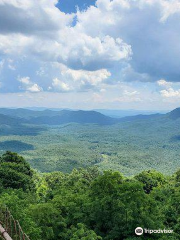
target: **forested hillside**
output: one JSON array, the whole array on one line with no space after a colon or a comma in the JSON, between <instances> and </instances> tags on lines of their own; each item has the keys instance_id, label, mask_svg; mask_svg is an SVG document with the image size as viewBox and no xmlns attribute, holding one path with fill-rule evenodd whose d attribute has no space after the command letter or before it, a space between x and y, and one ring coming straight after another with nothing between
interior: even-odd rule
<instances>
[{"instance_id":1,"label":"forested hillside","mask_svg":"<svg viewBox=\"0 0 180 240\"><path fill-rule=\"evenodd\" d=\"M69 123L78 123L83 124L92 123L102 125L109 125L114 124L119 122L119 120L118 119L109 117L95 111L85 111L79 110L75 111L71 110L66 110L54 111L50 110L36 111L25 109L12 109L0 108L0 125L1 123L1 115L7 116L7 119L14 119L14 121L18 121L21 123L36 124L59 125Z\"/></svg>"},{"instance_id":2,"label":"forested hillside","mask_svg":"<svg viewBox=\"0 0 180 240\"><path fill-rule=\"evenodd\" d=\"M59 116L53 116L57 111L33 111L25 109L0 109L4 114L0 123L0 153L2 154L7 150L17 152L27 159L32 167L42 172L61 171L65 173L69 173L75 168L84 167L82 168L97 166L102 171L111 169L120 171L126 176L131 176L147 169L153 169L169 175L176 171L180 166L179 155L180 157L180 132L179 128L180 124L180 117L179 108L167 114L145 115L141 115L119 119L119 123L113 124L105 124L105 120L112 119L95 112L80 112L81 118L79 118L79 111L59 111ZM26 122L43 118L48 121L61 118L60 113L65 116L67 112L67 116L76 116L76 123L69 122L65 124L56 125L32 124ZM104 124L93 123L94 115L96 120L98 115ZM49 113L49 117L44 116ZM22 114L25 114L23 119ZM90 123L84 123L89 121Z\"/></svg>"},{"instance_id":3,"label":"forested hillside","mask_svg":"<svg viewBox=\"0 0 180 240\"><path fill-rule=\"evenodd\" d=\"M179 205L180 199L180 170L173 175L168 177L154 170L144 171L132 178L125 178L120 172L111 171L99 172L97 168L93 168L74 170L70 174L65 174L61 172L56 172L40 174L30 168L29 164L21 157L15 153L7 152L0 159L0 206L5 204L10 210L14 217L19 220L23 229L29 236L31 240L132 240L137 239L135 235L134 231L136 227L140 227L150 229L160 229L173 230L173 234L146 234L138 239L176 240L180 239L180 221L179 217L180 211Z\"/></svg>"}]
</instances>

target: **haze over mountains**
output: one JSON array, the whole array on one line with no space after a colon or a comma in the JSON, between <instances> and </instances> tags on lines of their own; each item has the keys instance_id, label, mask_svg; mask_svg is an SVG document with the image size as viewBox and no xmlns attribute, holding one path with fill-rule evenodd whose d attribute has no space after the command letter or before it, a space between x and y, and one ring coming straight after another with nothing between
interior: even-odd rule
<instances>
[{"instance_id":1,"label":"haze over mountains","mask_svg":"<svg viewBox=\"0 0 180 240\"><path fill-rule=\"evenodd\" d=\"M21 123L23 123L21 122L24 120L20 119L13 117L3 114L0 114L0 125L17 125Z\"/></svg>"},{"instance_id":2,"label":"haze over mountains","mask_svg":"<svg viewBox=\"0 0 180 240\"><path fill-rule=\"evenodd\" d=\"M97 111L69 110L52 110L48 109L42 110L33 110L20 108L18 109L12 109L0 108L0 124L11 125L16 125L24 123L37 125L41 124L54 125L59 125L69 123L90 124L90 123L94 124L103 125L110 125L122 122L129 122L143 120L147 120L161 118L173 119L175 120L180 118L180 107L166 114L159 113L153 114L143 114L135 115L129 116L119 118L115 117L110 117Z\"/></svg>"},{"instance_id":3,"label":"haze over mountains","mask_svg":"<svg viewBox=\"0 0 180 240\"><path fill-rule=\"evenodd\" d=\"M0 109L0 122L2 122L2 124L6 124L5 116L7 116L7 119L10 124L17 124L22 122L23 123L35 124L40 125L38 124L57 125L64 124L73 122L83 124L90 123L102 125L108 125L113 124L118 122L118 119L109 117L95 111L87 111L77 110L79 111L65 110L57 111L49 110L37 111L25 109Z\"/></svg>"},{"instance_id":4,"label":"haze over mountains","mask_svg":"<svg viewBox=\"0 0 180 240\"><path fill-rule=\"evenodd\" d=\"M164 114L170 111L155 110L157 111L139 110L130 109L124 110L118 110L114 109L116 110L108 109L95 109L95 111L99 112L105 115L115 118L119 118L131 116L144 115L150 115L159 113Z\"/></svg>"}]
</instances>

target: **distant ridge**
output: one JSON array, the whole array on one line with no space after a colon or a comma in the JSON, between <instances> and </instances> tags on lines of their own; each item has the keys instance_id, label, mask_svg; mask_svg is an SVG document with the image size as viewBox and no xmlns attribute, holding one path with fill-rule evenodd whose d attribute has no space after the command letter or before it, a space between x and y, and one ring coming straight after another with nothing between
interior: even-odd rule
<instances>
[{"instance_id":1,"label":"distant ridge","mask_svg":"<svg viewBox=\"0 0 180 240\"><path fill-rule=\"evenodd\" d=\"M132 116L124 117L119 119L119 122L130 122L135 121L148 120L158 118L165 115L161 114L157 114L145 115L139 114L141 115Z\"/></svg>"},{"instance_id":2,"label":"distant ridge","mask_svg":"<svg viewBox=\"0 0 180 240\"><path fill-rule=\"evenodd\" d=\"M95 111L86 111L80 110L76 111L68 110L53 111L48 109L40 111L35 110L37 111L26 109L10 109L0 108L0 115L2 115L1 119L0 120L0 124L4 124L4 123L8 122L10 125L20 123L25 123L34 124L41 125L39 124L55 125L59 125L69 123L74 123L85 124L89 123L103 125L109 125L114 124L118 122L118 119L109 117ZM7 117L7 121L6 120Z\"/></svg>"},{"instance_id":3,"label":"distant ridge","mask_svg":"<svg viewBox=\"0 0 180 240\"><path fill-rule=\"evenodd\" d=\"M56 125L68 123L72 122L74 123L85 124L89 123L103 125L110 125L118 122L118 120L104 115L95 111L83 111L81 110L77 111L61 110L58 115L54 116L48 116L44 117L44 116L32 118L29 122L35 124L41 124Z\"/></svg>"},{"instance_id":4,"label":"distant ridge","mask_svg":"<svg viewBox=\"0 0 180 240\"><path fill-rule=\"evenodd\" d=\"M158 110L154 111L142 110L132 110L134 109L120 110L104 109L95 109L93 110L101 113L105 115L110 117L117 118L129 117L141 115L151 115L161 113L159 114L164 114L168 112L169 111L162 111Z\"/></svg>"},{"instance_id":5,"label":"distant ridge","mask_svg":"<svg viewBox=\"0 0 180 240\"><path fill-rule=\"evenodd\" d=\"M23 122L25 122L21 119L14 118L3 114L0 114L0 125L18 125L22 123Z\"/></svg>"},{"instance_id":6,"label":"distant ridge","mask_svg":"<svg viewBox=\"0 0 180 240\"><path fill-rule=\"evenodd\" d=\"M17 125L25 123L29 124L42 125L40 124L49 125L59 125L69 123L89 124L108 125L125 122L146 121L156 119L168 119L175 120L180 118L180 108L175 109L167 114L151 114L145 115L141 114L133 116L121 117L122 118L112 117L108 116L96 111L72 110L52 110L48 109L42 110L32 110L20 108L16 109L12 109L0 108L0 124L13 125Z\"/></svg>"},{"instance_id":7,"label":"distant ridge","mask_svg":"<svg viewBox=\"0 0 180 240\"><path fill-rule=\"evenodd\" d=\"M180 108L177 108L175 109L170 112L166 114L168 118L175 120L179 118L180 118Z\"/></svg>"},{"instance_id":8,"label":"distant ridge","mask_svg":"<svg viewBox=\"0 0 180 240\"><path fill-rule=\"evenodd\" d=\"M47 109L43 110L33 110L21 108L13 109L4 108L0 108L0 114L8 115L9 116L19 118L29 119L34 117L47 116L58 116L56 115L61 114L61 111L55 111Z\"/></svg>"}]
</instances>

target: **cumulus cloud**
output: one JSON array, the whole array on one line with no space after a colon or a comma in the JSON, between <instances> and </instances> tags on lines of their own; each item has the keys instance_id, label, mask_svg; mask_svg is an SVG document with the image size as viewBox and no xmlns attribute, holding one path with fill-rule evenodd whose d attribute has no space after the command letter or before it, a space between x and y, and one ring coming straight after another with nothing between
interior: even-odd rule
<instances>
[{"instance_id":1,"label":"cumulus cloud","mask_svg":"<svg viewBox=\"0 0 180 240\"><path fill-rule=\"evenodd\" d=\"M179 43L180 39L180 34L179 30L180 26L180 13L179 8L180 0L174 0L170 1L166 0L144 0L136 1L130 0L123 4L123 0L97 0L96 7L92 6L86 11L77 13L78 21L76 27L90 36L105 35L109 35L114 38L119 36L127 43L131 46L133 54L132 59L130 62L131 66L135 73L149 75L148 81L156 81L160 78L165 78L169 81L179 81L180 69L179 70L180 54L180 47Z\"/></svg>"},{"instance_id":2,"label":"cumulus cloud","mask_svg":"<svg viewBox=\"0 0 180 240\"><path fill-rule=\"evenodd\" d=\"M0 0L0 33L7 34L17 33L21 34L42 35L48 36L67 25L70 25L73 20L73 15L65 14L57 9L55 6L58 1L56 0L11 0L5 1L7 0Z\"/></svg>"},{"instance_id":3,"label":"cumulus cloud","mask_svg":"<svg viewBox=\"0 0 180 240\"><path fill-rule=\"evenodd\" d=\"M56 89L54 90L65 92L67 92L71 90L70 86L66 83L62 81L57 78L55 78L54 80L53 78L52 86ZM51 90L51 87L50 88Z\"/></svg>"},{"instance_id":4,"label":"cumulus cloud","mask_svg":"<svg viewBox=\"0 0 180 240\"><path fill-rule=\"evenodd\" d=\"M43 91L42 90L42 89L38 84L34 83L30 80L30 77L21 77L23 78L18 77L18 81L22 84L20 87L21 90L25 90L26 91L35 93Z\"/></svg>"},{"instance_id":5,"label":"cumulus cloud","mask_svg":"<svg viewBox=\"0 0 180 240\"><path fill-rule=\"evenodd\" d=\"M111 76L111 73L105 69L95 70L97 71L78 70L74 70L66 67L66 66L59 64L55 66L60 70L60 73L58 79L57 77L53 79L52 86L50 86L49 90L60 91L66 91L64 92L71 91L86 91L91 89L95 89L100 91L102 83Z\"/></svg>"},{"instance_id":6,"label":"cumulus cloud","mask_svg":"<svg viewBox=\"0 0 180 240\"><path fill-rule=\"evenodd\" d=\"M19 81L20 82L25 85L27 85L31 84L30 77L23 77L18 79Z\"/></svg>"},{"instance_id":7,"label":"cumulus cloud","mask_svg":"<svg viewBox=\"0 0 180 240\"><path fill-rule=\"evenodd\" d=\"M74 69L78 69L95 70L100 69L103 67L109 67L116 62L123 60L129 60L132 53L131 47L119 38L115 39L109 36L101 37L102 38L96 37L94 38L83 33L76 32L74 29L70 28L69 29L65 29L57 33L58 40L49 39L45 40L42 38L33 37L33 36L28 37L21 34L4 35L0 35L0 51L1 55L6 55L12 57L32 56L37 58L42 61L49 62L57 62L62 63Z\"/></svg>"},{"instance_id":8,"label":"cumulus cloud","mask_svg":"<svg viewBox=\"0 0 180 240\"><path fill-rule=\"evenodd\" d=\"M98 36L91 36L77 28L72 26L72 23L74 19L74 14L65 14L55 7L57 0L50 1L48 0L14 0L8 1L0 0L0 54L12 56L33 56L38 57L42 61L60 62L74 69L83 69L92 70L110 66L115 62L129 59L132 53L131 46L124 42L120 37L114 38L109 35Z\"/></svg>"},{"instance_id":9,"label":"cumulus cloud","mask_svg":"<svg viewBox=\"0 0 180 240\"><path fill-rule=\"evenodd\" d=\"M157 84L162 88L164 89L160 90L160 93L162 97L167 98L179 98L180 96L180 94L179 83L168 82L164 79L160 79L162 80L157 81Z\"/></svg>"},{"instance_id":10,"label":"cumulus cloud","mask_svg":"<svg viewBox=\"0 0 180 240\"><path fill-rule=\"evenodd\" d=\"M39 85L38 87L38 84L33 84L33 85L29 87L28 86L26 90L31 92L35 92L33 93L38 92L42 91L42 89Z\"/></svg>"},{"instance_id":11,"label":"cumulus cloud","mask_svg":"<svg viewBox=\"0 0 180 240\"><path fill-rule=\"evenodd\" d=\"M180 89L176 90L173 89L173 88L169 88L165 90L161 90L160 92L163 97L168 98L175 98L173 97L179 98L180 96Z\"/></svg>"},{"instance_id":12,"label":"cumulus cloud","mask_svg":"<svg viewBox=\"0 0 180 240\"><path fill-rule=\"evenodd\" d=\"M161 79L157 81L157 84L160 86L170 87L172 84L172 82L167 82L166 80L162 79Z\"/></svg>"},{"instance_id":13,"label":"cumulus cloud","mask_svg":"<svg viewBox=\"0 0 180 240\"><path fill-rule=\"evenodd\" d=\"M21 75L22 70L24 75L31 76L31 78L17 81L21 83L20 90L16 85L16 91L21 90L32 92L47 91L71 92L74 91L87 91L93 89L96 91L107 91L105 84L109 85L114 84L119 81L134 82L154 82L157 88L157 82L162 91L168 91L172 94L172 90L179 91L169 82L179 82L180 70L179 66L180 58L180 0L141 0L137 1L131 0L97 0L95 5L74 14L66 14L56 7L58 0L0 0L0 58L5 60L8 70L13 70L7 72L3 79L3 87L9 85L10 79L17 79L17 75ZM122 99L131 95L138 99L139 95L133 91L125 92ZM53 64L61 65L60 69L50 68ZM4 91L13 91L13 86L6 87ZM162 96L168 93L162 92ZM30 72L34 71L34 75ZM46 68L41 66L46 65Z\"/></svg>"},{"instance_id":14,"label":"cumulus cloud","mask_svg":"<svg viewBox=\"0 0 180 240\"><path fill-rule=\"evenodd\" d=\"M106 79L111 76L111 73L109 72L105 69L103 69L91 72L92 71L86 71L82 70L78 71L70 69L65 69L67 70L62 71L62 75L66 77L66 78L70 78L74 81L80 81L82 83L88 82L89 83L94 86L95 86L100 83Z\"/></svg>"}]
</instances>

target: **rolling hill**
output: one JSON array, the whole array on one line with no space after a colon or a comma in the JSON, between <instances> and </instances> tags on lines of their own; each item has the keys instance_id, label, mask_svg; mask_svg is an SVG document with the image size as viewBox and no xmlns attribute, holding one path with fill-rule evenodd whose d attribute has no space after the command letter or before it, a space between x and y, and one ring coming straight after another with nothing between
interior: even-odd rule
<instances>
[{"instance_id":1,"label":"rolling hill","mask_svg":"<svg viewBox=\"0 0 180 240\"><path fill-rule=\"evenodd\" d=\"M54 116L61 115L61 111L55 111L47 109L41 111L39 110L34 110L19 108L15 109L1 108L0 109L0 114L2 114L13 117L18 118L29 119L37 117L45 117L49 116L50 117Z\"/></svg>"},{"instance_id":2,"label":"rolling hill","mask_svg":"<svg viewBox=\"0 0 180 240\"><path fill-rule=\"evenodd\" d=\"M78 110L80 111L67 110L55 111L46 109L46 110L41 111L37 111L26 109L7 109L1 108L0 110L0 114L5 117L3 118L5 123L6 122L5 118L7 117L7 123L8 121L11 126L11 122L25 123L34 124L41 125L39 124L55 125L59 125L69 123L73 123L85 124L90 123L102 125L110 125L118 122L118 119L112 118L95 111L86 111Z\"/></svg>"},{"instance_id":3,"label":"rolling hill","mask_svg":"<svg viewBox=\"0 0 180 240\"><path fill-rule=\"evenodd\" d=\"M180 118L180 108L177 108L172 111L166 114L166 116L170 119L175 120Z\"/></svg>"},{"instance_id":4,"label":"rolling hill","mask_svg":"<svg viewBox=\"0 0 180 240\"><path fill-rule=\"evenodd\" d=\"M0 124L12 125L23 124L23 123L39 125L41 124L52 125L58 125L70 123L88 124L109 125L126 122L146 121L156 119L154 120L160 119L169 120L167 119L174 120L180 118L180 108L175 109L172 111L165 114L159 114L161 113L153 114L141 114L130 116L120 117L122 118L112 117L108 116L96 111L71 110L53 110L47 109L40 111L36 110L22 109L21 108L17 109L12 109L0 108Z\"/></svg>"},{"instance_id":5,"label":"rolling hill","mask_svg":"<svg viewBox=\"0 0 180 240\"><path fill-rule=\"evenodd\" d=\"M36 124L42 124L55 125L59 125L69 123L89 124L91 123L94 124L105 125L109 125L114 124L118 122L118 120L104 115L95 111L81 111L83 110L76 111L62 110L55 116L44 116L32 118L29 121L29 123Z\"/></svg>"},{"instance_id":6,"label":"rolling hill","mask_svg":"<svg viewBox=\"0 0 180 240\"><path fill-rule=\"evenodd\" d=\"M15 118L2 114L0 114L0 125L18 125L25 122L23 121L25 120L21 119Z\"/></svg>"},{"instance_id":7,"label":"rolling hill","mask_svg":"<svg viewBox=\"0 0 180 240\"><path fill-rule=\"evenodd\" d=\"M32 167L40 171L45 172L58 171L69 172L75 168L94 166L95 165L103 170L112 169L120 171L126 175L132 175L144 170L152 168L167 174L171 173L180 167L180 163L179 159L180 153L180 133L179 129L180 123L180 109L176 109L166 114L158 114L130 116L118 119L109 117L95 111L78 111L64 110L60 111L46 110L41 111L22 109L1 109L0 120L0 153L9 150L21 153L30 163Z\"/></svg>"}]
</instances>

